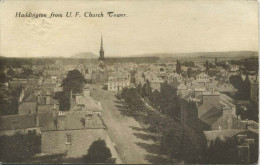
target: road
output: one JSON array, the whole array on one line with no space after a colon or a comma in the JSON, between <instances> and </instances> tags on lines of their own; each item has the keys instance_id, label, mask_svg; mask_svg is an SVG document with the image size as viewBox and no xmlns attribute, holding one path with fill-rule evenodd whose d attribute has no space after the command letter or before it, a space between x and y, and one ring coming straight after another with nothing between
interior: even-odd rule
<instances>
[{"instance_id":1,"label":"road","mask_svg":"<svg viewBox=\"0 0 260 165\"><path fill-rule=\"evenodd\" d=\"M102 115L105 122L108 128L108 134L111 140L115 145L115 147L123 163L132 164L143 164L152 163L151 161L157 152L156 151L156 145L152 138L140 125L133 117L129 117L122 113L123 106L114 96L115 92L106 91L97 85L88 85L93 89L91 93L91 97L96 100L100 102L103 108L103 111Z\"/></svg>"}]
</instances>

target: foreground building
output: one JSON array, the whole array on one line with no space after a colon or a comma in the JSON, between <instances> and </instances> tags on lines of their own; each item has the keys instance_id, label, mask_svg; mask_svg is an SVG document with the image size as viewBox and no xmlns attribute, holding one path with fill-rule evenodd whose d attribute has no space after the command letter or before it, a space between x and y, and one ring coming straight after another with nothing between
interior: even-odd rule
<instances>
[{"instance_id":1,"label":"foreground building","mask_svg":"<svg viewBox=\"0 0 260 165\"><path fill-rule=\"evenodd\" d=\"M87 151L90 145L95 141L99 139L106 140L108 137L106 127L99 115L94 114L90 114L85 111L75 111L61 112L54 115L51 120L47 123L45 128L43 128L42 133L42 139L41 150L43 154L64 154L68 157L80 157L87 154Z\"/></svg>"}]
</instances>

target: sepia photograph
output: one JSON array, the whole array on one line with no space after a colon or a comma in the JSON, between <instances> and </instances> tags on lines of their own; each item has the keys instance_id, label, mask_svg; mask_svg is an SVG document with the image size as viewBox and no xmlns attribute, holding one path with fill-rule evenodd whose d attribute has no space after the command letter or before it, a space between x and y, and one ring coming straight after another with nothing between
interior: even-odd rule
<instances>
[{"instance_id":1,"label":"sepia photograph","mask_svg":"<svg viewBox=\"0 0 260 165\"><path fill-rule=\"evenodd\" d=\"M38 0L0 0L0 164L184 164L258 164L259 160L259 15L259 5L257 0L111 0Z\"/></svg>"}]
</instances>

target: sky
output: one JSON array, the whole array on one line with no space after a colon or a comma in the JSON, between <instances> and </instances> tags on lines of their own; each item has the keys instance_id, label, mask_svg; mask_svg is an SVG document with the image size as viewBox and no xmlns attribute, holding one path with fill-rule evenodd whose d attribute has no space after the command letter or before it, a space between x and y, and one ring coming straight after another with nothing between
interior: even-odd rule
<instances>
[{"instance_id":1,"label":"sky","mask_svg":"<svg viewBox=\"0 0 260 165\"><path fill-rule=\"evenodd\" d=\"M5 0L0 2L0 55L8 57L40 57L44 56L51 57L69 57L82 52L91 52L99 55L101 34L103 37L105 56L118 56L122 57L126 56L159 53L177 53L200 52L245 51L258 51L258 7L257 1L249 0L187 0L183 1L179 0L172 1L168 0L145 0L141 1L130 0L120 1L110 0L106 1L58 0L42 0L38 1L24 0ZM63 18L27 18L15 17L16 12L27 13L25 12L40 13L44 13L48 16L53 12L56 14L63 14ZM97 18L83 17L84 12L98 13L103 12L106 16ZM126 14L126 17L108 17L106 13L111 12ZM65 17L66 12L80 12L81 17Z\"/></svg>"}]
</instances>

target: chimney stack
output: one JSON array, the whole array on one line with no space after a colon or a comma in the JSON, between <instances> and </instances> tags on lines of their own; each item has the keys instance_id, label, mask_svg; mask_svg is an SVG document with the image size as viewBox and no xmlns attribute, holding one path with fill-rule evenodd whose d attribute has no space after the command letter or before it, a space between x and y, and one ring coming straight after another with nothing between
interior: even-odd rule
<instances>
[{"instance_id":1,"label":"chimney stack","mask_svg":"<svg viewBox=\"0 0 260 165\"><path fill-rule=\"evenodd\" d=\"M66 125L65 120L66 116L64 112L63 111L59 111L57 117L57 130L65 130L65 123Z\"/></svg>"},{"instance_id":2,"label":"chimney stack","mask_svg":"<svg viewBox=\"0 0 260 165\"><path fill-rule=\"evenodd\" d=\"M50 103L50 96L48 95L45 97L46 101L45 103L47 104L45 105L49 105Z\"/></svg>"}]
</instances>

